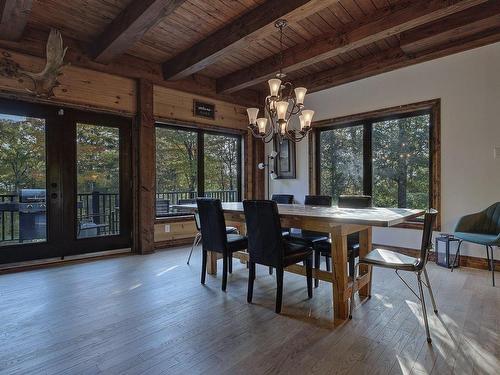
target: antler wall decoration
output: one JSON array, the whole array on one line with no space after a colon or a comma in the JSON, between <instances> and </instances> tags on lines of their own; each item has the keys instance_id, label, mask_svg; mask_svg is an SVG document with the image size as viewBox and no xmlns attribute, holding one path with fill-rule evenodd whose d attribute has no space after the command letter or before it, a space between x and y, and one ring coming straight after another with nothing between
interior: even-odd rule
<instances>
[{"instance_id":1,"label":"antler wall decoration","mask_svg":"<svg viewBox=\"0 0 500 375\"><path fill-rule=\"evenodd\" d=\"M68 47L63 48L63 42L61 34L58 30L52 29L49 35L46 47L46 64L43 70L37 73L21 70L17 71L19 75L28 77L33 83L33 88L31 89L27 88L28 92L38 97L47 98L54 96L53 89L59 85L58 78L61 74L61 70L64 65L63 60Z\"/></svg>"}]
</instances>

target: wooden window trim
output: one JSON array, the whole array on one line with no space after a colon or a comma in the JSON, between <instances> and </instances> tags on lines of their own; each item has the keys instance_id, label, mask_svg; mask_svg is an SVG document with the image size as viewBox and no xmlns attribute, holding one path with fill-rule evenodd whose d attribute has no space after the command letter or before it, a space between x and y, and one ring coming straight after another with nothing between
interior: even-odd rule
<instances>
[{"instance_id":1,"label":"wooden window trim","mask_svg":"<svg viewBox=\"0 0 500 375\"><path fill-rule=\"evenodd\" d=\"M434 229L438 231L441 230L441 99L436 99L392 107L351 115L334 118L313 122L312 127L313 131L309 135L309 192L312 194L319 194L319 165L318 161L319 139L319 134L321 130L340 128L353 125L376 121L386 120L421 111L429 111L431 115L431 139L430 146L431 162L430 169L431 179L429 196L430 200L429 205L439 211L438 212ZM416 229L421 230L424 223L413 221L397 225L398 228Z\"/></svg>"}]
</instances>

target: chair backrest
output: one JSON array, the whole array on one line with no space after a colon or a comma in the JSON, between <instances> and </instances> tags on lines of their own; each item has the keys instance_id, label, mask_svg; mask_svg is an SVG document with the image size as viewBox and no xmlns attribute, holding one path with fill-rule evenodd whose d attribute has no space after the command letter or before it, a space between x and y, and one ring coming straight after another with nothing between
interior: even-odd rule
<instances>
[{"instance_id":1,"label":"chair backrest","mask_svg":"<svg viewBox=\"0 0 500 375\"><path fill-rule=\"evenodd\" d=\"M279 204L291 204L293 203L294 195L286 194L273 194L271 200Z\"/></svg>"},{"instance_id":2,"label":"chair backrest","mask_svg":"<svg viewBox=\"0 0 500 375\"><path fill-rule=\"evenodd\" d=\"M372 207L372 197L367 195L340 195L338 199L338 208L368 208Z\"/></svg>"},{"instance_id":3,"label":"chair backrest","mask_svg":"<svg viewBox=\"0 0 500 375\"><path fill-rule=\"evenodd\" d=\"M161 199L156 199L155 206L155 211L156 217L160 217L169 215L170 210L170 202L169 200Z\"/></svg>"},{"instance_id":4,"label":"chair backrest","mask_svg":"<svg viewBox=\"0 0 500 375\"><path fill-rule=\"evenodd\" d=\"M179 205L188 204L197 204L196 199L178 199L178 203Z\"/></svg>"},{"instance_id":5,"label":"chair backrest","mask_svg":"<svg viewBox=\"0 0 500 375\"><path fill-rule=\"evenodd\" d=\"M330 207L332 204L332 198L331 196L323 195L306 195L305 198L304 204L307 205L322 206L326 206Z\"/></svg>"},{"instance_id":6,"label":"chair backrest","mask_svg":"<svg viewBox=\"0 0 500 375\"><path fill-rule=\"evenodd\" d=\"M483 211L484 215L481 221L480 227L481 233L497 235L500 234L500 201L488 207L488 208Z\"/></svg>"},{"instance_id":7,"label":"chair backrest","mask_svg":"<svg viewBox=\"0 0 500 375\"><path fill-rule=\"evenodd\" d=\"M283 263L284 253L282 234L282 230L276 202L269 200L247 200L243 202L246 222L248 242L248 250L250 257L250 261L261 264L275 267L279 266Z\"/></svg>"},{"instance_id":8,"label":"chair backrest","mask_svg":"<svg viewBox=\"0 0 500 375\"><path fill-rule=\"evenodd\" d=\"M200 226L202 237L202 246L205 251L225 252L227 248L227 241L225 220L222 208L221 202L219 199L205 198L198 198L197 201L198 212L200 220Z\"/></svg>"},{"instance_id":9,"label":"chair backrest","mask_svg":"<svg viewBox=\"0 0 500 375\"><path fill-rule=\"evenodd\" d=\"M430 209L425 213L424 220L424 226L422 234L422 239L420 253L420 261L416 267L419 271L424 267L427 262L430 249L432 249L432 237L433 229L435 221L438 211L434 209Z\"/></svg>"}]
</instances>

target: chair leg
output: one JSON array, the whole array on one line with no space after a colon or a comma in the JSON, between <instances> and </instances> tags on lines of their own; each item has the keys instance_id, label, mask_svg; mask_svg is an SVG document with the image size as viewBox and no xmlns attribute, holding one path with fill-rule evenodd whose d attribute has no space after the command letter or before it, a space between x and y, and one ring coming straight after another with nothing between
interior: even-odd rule
<instances>
[{"instance_id":1,"label":"chair leg","mask_svg":"<svg viewBox=\"0 0 500 375\"><path fill-rule=\"evenodd\" d=\"M321 257L320 251L316 250L314 252L314 267L317 271L318 270L320 269L320 265ZM319 285L319 279L315 278L314 282L314 286L316 289Z\"/></svg>"},{"instance_id":2,"label":"chair leg","mask_svg":"<svg viewBox=\"0 0 500 375\"><path fill-rule=\"evenodd\" d=\"M276 296L276 304L275 311L277 314L281 313L282 304L283 286L283 277L284 271L282 267L277 267L276 270L277 289Z\"/></svg>"},{"instance_id":3,"label":"chair leg","mask_svg":"<svg viewBox=\"0 0 500 375\"><path fill-rule=\"evenodd\" d=\"M199 243L201 239L201 233L198 232L195 237L193 243L188 257L187 264L189 265L190 260L194 249Z\"/></svg>"},{"instance_id":4,"label":"chair leg","mask_svg":"<svg viewBox=\"0 0 500 375\"><path fill-rule=\"evenodd\" d=\"M489 257L490 263L490 267L492 274L492 284L494 288L495 286L495 263L493 251L493 247L491 246L489 246L491 251L491 257Z\"/></svg>"},{"instance_id":5,"label":"chair leg","mask_svg":"<svg viewBox=\"0 0 500 375\"><path fill-rule=\"evenodd\" d=\"M222 291L226 291L227 282L228 266L228 255L229 254L225 253L223 255L223 266L222 285Z\"/></svg>"},{"instance_id":6,"label":"chair leg","mask_svg":"<svg viewBox=\"0 0 500 375\"><path fill-rule=\"evenodd\" d=\"M326 265L326 269L329 273L331 270L330 262L331 258L330 256L329 256L325 256Z\"/></svg>"},{"instance_id":7,"label":"chair leg","mask_svg":"<svg viewBox=\"0 0 500 375\"><path fill-rule=\"evenodd\" d=\"M271 266L269 266L269 275L272 275L273 273L273 267Z\"/></svg>"},{"instance_id":8,"label":"chair leg","mask_svg":"<svg viewBox=\"0 0 500 375\"><path fill-rule=\"evenodd\" d=\"M431 299L431 300L433 307L435 313L438 314L438 311L433 293L430 281L425 267L423 271L426 283Z\"/></svg>"},{"instance_id":9,"label":"chair leg","mask_svg":"<svg viewBox=\"0 0 500 375\"><path fill-rule=\"evenodd\" d=\"M488 266L488 270L491 271L491 264L489 252L489 247L490 246L486 245L487 260Z\"/></svg>"},{"instance_id":10,"label":"chair leg","mask_svg":"<svg viewBox=\"0 0 500 375\"><path fill-rule=\"evenodd\" d=\"M310 256L306 259L305 264L306 268L307 286L308 294L308 298L312 298L313 294L312 285L312 265L313 261L312 260L312 256Z\"/></svg>"},{"instance_id":11,"label":"chair leg","mask_svg":"<svg viewBox=\"0 0 500 375\"><path fill-rule=\"evenodd\" d=\"M425 299L422 285L421 274L419 271L417 274L417 278L419 291L420 299L425 326L427 338L427 342L430 343L432 342L429 329L428 320L425 302Z\"/></svg>"},{"instance_id":12,"label":"chair leg","mask_svg":"<svg viewBox=\"0 0 500 375\"><path fill-rule=\"evenodd\" d=\"M228 265L228 271L231 275L232 273L233 260L233 256L232 252L229 252L228 257L229 264Z\"/></svg>"},{"instance_id":13,"label":"chair leg","mask_svg":"<svg viewBox=\"0 0 500 375\"><path fill-rule=\"evenodd\" d=\"M356 290L356 283L357 281L355 276L353 276L352 279L352 284L350 301L349 306L349 315L348 317L351 321L352 317L353 310L354 304L354 297ZM359 264L358 262L355 266L354 274L356 274L356 267L359 267L360 262Z\"/></svg>"},{"instance_id":14,"label":"chair leg","mask_svg":"<svg viewBox=\"0 0 500 375\"><path fill-rule=\"evenodd\" d=\"M255 263L253 262L248 262L249 268L248 290L247 293L247 301L248 303L252 303L253 294L253 290L255 277Z\"/></svg>"},{"instance_id":15,"label":"chair leg","mask_svg":"<svg viewBox=\"0 0 500 375\"><path fill-rule=\"evenodd\" d=\"M349 258L349 262L348 260L349 266L349 276L351 277L355 277L355 273L354 275L355 269L355 258L353 254L352 253L350 257Z\"/></svg>"},{"instance_id":16,"label":"chair leg","mask_svg":"<svg viewBox=\"0 0 500 375\"><path fill-rule=\"evenodd\" d=\"M202 250L202 261L201 280L201 284L205 284L206 273L207 261L207 252L206 250Z\"/></svg>"}]
</instances>

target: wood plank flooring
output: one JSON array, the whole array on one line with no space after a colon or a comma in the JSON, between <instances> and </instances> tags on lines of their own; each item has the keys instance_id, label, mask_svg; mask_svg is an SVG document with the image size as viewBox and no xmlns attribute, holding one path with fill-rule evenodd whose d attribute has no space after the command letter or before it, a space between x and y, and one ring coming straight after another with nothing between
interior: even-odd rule
<instances>
[{"instance_id":1,"label":"wood plank flooring","mask_svg":"<svg viewBox=\"0 0 500 375\"><path fill-rule=\"evenodd\" d=\"M190 266L185 265L189 248L179 248L145 256L130 256L12 274L0 275L0 374L304 374L500 374L500 287L493 288L488 271L461 268L452 273L433 264L428 267L440 312L439 316L429 315L433 345L427 345L420 309L416 299L401 283L392 271L375 269L372 299L357 308L352 321L333 330L328 320L331 315L331 291L324 281L315 291L313 299L308 300L305 277L286 273L282 315L274 314L275 278L267 274L267 268L258 267L254 293L254 304L246 304L247 269L235 259L226 294L220 290L221 279L208 276L206 286L200 285L200 250L195 252Z\"/></svg>"}]
</instances>

